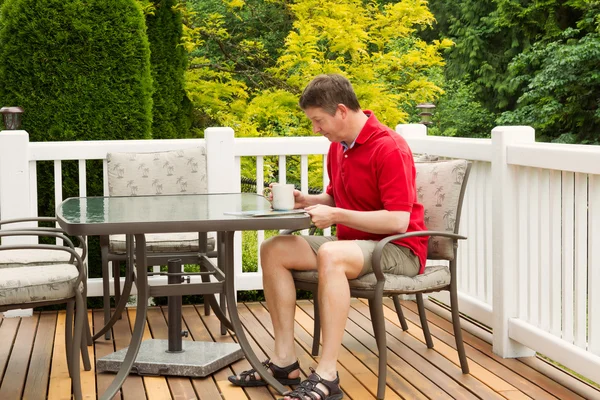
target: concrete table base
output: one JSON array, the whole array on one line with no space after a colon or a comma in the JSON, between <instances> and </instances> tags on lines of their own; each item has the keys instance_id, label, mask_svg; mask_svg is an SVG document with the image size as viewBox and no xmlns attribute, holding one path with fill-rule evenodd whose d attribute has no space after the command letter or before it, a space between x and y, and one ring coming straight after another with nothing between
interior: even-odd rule
<instances>
[{"instance_id":1,"label":"concrete table base","mask_svg":"<svg viewBox=\"0 0 600 400\"><path fill-rule=\"evenodd\" d=\"M130 373L136 373L140 375L164 375L198 377L204 377L244 357L243 352L238 344L232 343L199 342L189 341L182 341L183 352L173 353L167 352L168 346L168 340L151 339L142 342L137 356ZM96 366L97 372L118 372L127 352L127 347L97 360Z\"/></svg>"}]
</instances>

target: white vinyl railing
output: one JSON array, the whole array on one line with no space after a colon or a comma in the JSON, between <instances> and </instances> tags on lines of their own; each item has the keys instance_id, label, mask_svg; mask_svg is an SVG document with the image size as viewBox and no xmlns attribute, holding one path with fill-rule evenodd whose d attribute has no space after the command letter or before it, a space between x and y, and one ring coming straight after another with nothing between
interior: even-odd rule
<instances>
[{"instance_id":1,"label":"white vinyl railing","mask_svg":"<svg viewBox=\"0 0 600 400\"><path fill-rule=\"evenodd\" d=\"M464 158L473 162L462 213L460 231L469 238L459 246L458 284L461 312L493 329L494 352L504 357L518 357L540 352L596 382L600 382L600 314L591 311L600 309L600 294L594 291L600 284L600 147L593 146L535 143L533 128L526 127L498 127L493 130L491 139L429 137L423 125L399 125L395 129L406 138L414 153L425 153L446 158ZM161 151L205 144L207 148L207 166L209 193L240 191L241 163L250 156L256 164L257 192L262 189L266 156L278 157L279 181L285 182L290 156L300 157L301 189L308 190L308 156L317 155L325 166L328 141L320 137L278 138L235 138L230 128L208 128L204 139L84 142L29 143L26 131L0 131L0 219L36 215L37 205L36 167L39 161L53 161L55 174L55 203L62 201L61 162L77 159L79 167L79 195L86 196L86 160L105 160L107 151ZM236 234L236 282L238 290L262 289L261 272L242 272L241 234ZM90 295L101 296L101 285L97 277L89 280ZM447 301L446 294L434 294L435 299ZM327 175L323 167L323 188L327 183ZM257 236L260 244L265 235L260 231Z\"/></svg>"}]
</instances>

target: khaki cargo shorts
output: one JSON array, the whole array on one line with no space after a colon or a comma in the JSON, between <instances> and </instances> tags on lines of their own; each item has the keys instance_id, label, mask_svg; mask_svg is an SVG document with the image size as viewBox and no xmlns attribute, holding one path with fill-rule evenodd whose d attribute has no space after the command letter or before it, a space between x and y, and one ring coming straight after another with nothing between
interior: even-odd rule
<instances>
[{"instance_id":1,"label":"khaki cargo shorts","mask_svg":"<svg viewBox=\"0 0 600 400\"><path fill-rule=\"evenodd\" d=\"M416 276L420 269L420 260L409 248L392 243L387 243L383 250L381 260L381 266L384 273L411 276ZM359 246L362 251L364 259L363 267L360 276L373 272L372 261L372 254L378 241L362 240L353 240ZM300 237L305 239L311 247L315 254L318 252L319 247L325 243L338 240L336 236L308 236L304 235Z\"/></svg>"}]
</instances>

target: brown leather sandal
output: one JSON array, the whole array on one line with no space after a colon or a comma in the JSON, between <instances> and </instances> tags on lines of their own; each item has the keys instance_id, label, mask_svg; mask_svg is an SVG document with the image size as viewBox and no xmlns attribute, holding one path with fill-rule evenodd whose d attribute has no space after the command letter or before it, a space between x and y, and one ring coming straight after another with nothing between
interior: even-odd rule
<instances>
[{"instance_id":1,"label":"brown leather sandal","mask_svg":"<svg viewBox=\"0 0 600 400\"><path fill-rule=\"evenodd\" d=\"M285 367L280 367L274 364L268 359L262 362L266 369L271 370L273 377L283 385L296 385L300 383L300 378L287 378L292 371L299 370L299 365L298 361ZM235 375L228 377L228 380L235 385L243 387L251 387L266 386L268 385L266 381L262 379L257 379L255 374L257 370L253 369L239 373L239 378Z\"/></svg>"},{"instance_id":2,"label":"brown leather sandal","mask_svg":"<svg viewBox=\"0 0 600 400\"><path fill-rule=\"evenodd\" d=\"M312 373L308 376L307 380L301 382L297 388L291 392L286 394L285 396L294 400L303 400L307 399L316 400L339 400L343 398L343 393L340 388L339 383L339 376L336 371L336 380L330 381L323 379L317 374L313 368L310 369ZM328 389L328 394L326 394L316 386L320 383Z\"/></svg>"}]
</instances>

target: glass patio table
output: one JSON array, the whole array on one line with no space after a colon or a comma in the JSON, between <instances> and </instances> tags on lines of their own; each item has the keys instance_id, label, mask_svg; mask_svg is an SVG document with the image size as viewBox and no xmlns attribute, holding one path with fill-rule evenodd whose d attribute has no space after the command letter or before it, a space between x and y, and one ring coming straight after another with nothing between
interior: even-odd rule
<instances>
[{"instance_id":1,"label":"glass patio table","mask_svg":"<svg viewBox=\"0 0 600 400\"><path fill-rule=\"evenodd\" d=\"M310 217L306 214L297 214L270 216L245 216L239 214L251 211L268 212L272 206L263 196L247 193L226 194L203 194L114 197L86 197L65 199L57 208L57 217L59 224L68 234L86 236L124 234L129 238L135 238L135 268L127 272L126 279L134 280L137 288L137 309L134 329L129 347L125 351L116 376L100 399L110 399L116 394L131 371L141 346L147 312L148 297L169 295L169 342L167 351L157 352L155 347L146 349L153 355L159 353L163 356L176 359L189 350L196 357L190 346L197 342L186 341L181 345L181 296L189 294L203 294L214 300L214 293L225 294L229 320L219 307L213 307L215 313L224 325L235 332L241 349L249 362L269 384L283 395L287 390L269 374L254 353L245 335L235 304L234 245L234 232L246 230L292 229L305 229L310 227ZM203 254L198 254L204 270L198 273L182 273L171 268L160 275L169 275L168 284L148 285L145 233L216 232L217 266ZM202 275L203 282L184 283L182 278L187 275ZM216 282L206 278L209 273L215 277ZM118 306L113 317L117 318ZM172 303L171 299L180 299Z\"/></svg>"}]
</instances>

